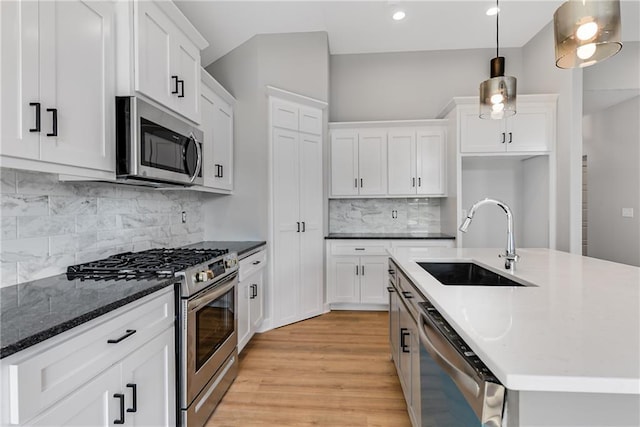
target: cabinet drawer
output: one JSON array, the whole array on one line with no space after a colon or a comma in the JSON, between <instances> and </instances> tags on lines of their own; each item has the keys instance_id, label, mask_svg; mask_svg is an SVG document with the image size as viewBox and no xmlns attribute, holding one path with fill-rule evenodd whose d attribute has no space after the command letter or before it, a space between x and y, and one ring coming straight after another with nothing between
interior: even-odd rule
<instances>
[{"instance_id":1,"label":"cabinet drawer","mask_svg":"<svg viewBox=\"0 0 640 427\"><path fill-rule=\"evenodd\" d=\"M240 260L239 265L239 281L242 281L253 274L255 272L263 268L266 264L266 250L262 250L244 259Z\"/></svg>"},{"instance_id":2,"label":"cabinet drawer","mask_svg":"<svg viewBox=\"0 0 640 427\"><path fill-rule=\"evenodd\" d=\"M389 246L387 242L373 243L368 242L364 244L352 243L333 243L331 249L331 255L354 255L358 256L377 255L388 255L387 249Z\"/></svg>"},{"instance_id":3,"label":"cabinet drawer","mask_svg":"<svg viewBox=\"0 0 640 427\"><path fill-rule=\"evenodd\" d=\"M12 424L24 423L54 403L65 397L129 353L172 325L174 321L174 298L173 287L167 288L121 308L60 335L15 355L3 362L3 372L8 372L9 380L10 410L10 419ZM128 334L128 336L116 343L108 343L108 340L118 340Z\"/></svg>"},{"instance_id":4,"label":"cabinet drawer","mask_svg":"<svg viewBox=\"0 0 640 427\"><path fill-rule=\"evenodd\" d=\"M420 292L415 288L401 271L397 276L397 286L398 290L401 294L401 298L407 306L408 310L415 322L418 322L420 309L418 305L419 302L424 302L424 298Z\"/></svg>"}]
</instances>

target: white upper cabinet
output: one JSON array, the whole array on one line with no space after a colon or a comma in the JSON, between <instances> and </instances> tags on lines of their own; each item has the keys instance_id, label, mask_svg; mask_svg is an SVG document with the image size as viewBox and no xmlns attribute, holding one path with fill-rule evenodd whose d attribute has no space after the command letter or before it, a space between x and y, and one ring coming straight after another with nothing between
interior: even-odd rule
<instances>
[{"instance_id":1,"label":"white upper cabinet","mask_svg":"<svg viewBox=\"0 0 640 427\"><path fill-rule=\"evenodd\" d=\"M388 151L388 175L389 195L408 196L418 195L429 196L442 196L446 194L445 170L445 156L446 152L444 127L438 125L424 128L408 128L390 129L388 136L389 140Z\"/></svg>"},{"instance_id":2,"label":"white upper cabinet","mask_svg":"<svg viewBox=\"0 0 640 427\"><path fill-rule=\"evenodd\" d=\"M332 123L331 142L331 190L330 197L375 197L404 196L441 197L446 195L446 133L443 121L428 120L418 121L384 122Z\"/></svg>"},{"instance_id":3,"label":"white upper cabinet","mask_svg":"<svg viewBox=\"0 0 640 427\"><path fill-rule=\"evenodd\" d=\"M236 100L202 68L201 106L202 112L202 119L201 128L204 134L203 149L203 175L205 187L221 190L220 192L227 193L233 191L233 152L234 118L233 107Z\"/></svg>"},{"instance_id":4,"label":"white upper cabinet","mask_svg":"<svg viewBox=\"0 0 640 427\"><path fill-rule=\"evenodd\" d=\"M381 196L387 193L386 173L387 155L387 138L386 131L374 129L354 130L334 130L331 135L331 196Z\"/></svg>"},{"instance_id":5,"label":"white upper cabinet","mask_svg":"<svg viewBox=\"0 0 640 427\"><path fill-rule=\"evenodd\" d=\"M200 51L209 45L173 3L165 1L136 1L119 5L118 21L121 25L119 32L119 66L118 79L119 95L131 95L135 92L143 95L196 123L201 123L200 96L201 64ZM133 63L127 62L130 55L133 59ZM129 32L132 37L125 37Z\"/></svg>"},{"instance_id":6,"label":"white upper cabinet","mask_svg":"<svg viewBox=\"0 0 640 427\"><path fill-rule=\"evenodd\" d=\"M115 65L114 2L72 0L74 1L15 1L1 2L2 42L1 90L2 94L2 154L4 166L42 171L101 177L104 172L113 173L115 168L114 129Z\"/></svg>"},{"instance_id":7,"label":"white upper cabinet","mask_svg":"<svg viewBox=\"0 0 640 427\"><path fill-rule=\"evenodd\" d=\"M517 113L513 116L500 120L479 119L477 105L460 105L460 124L460 154L519 154L534 153L545 154L550 152L553 148L556 111L556 97L552 95L523 95L518 97Z\"/></svg>"}]
</instances>

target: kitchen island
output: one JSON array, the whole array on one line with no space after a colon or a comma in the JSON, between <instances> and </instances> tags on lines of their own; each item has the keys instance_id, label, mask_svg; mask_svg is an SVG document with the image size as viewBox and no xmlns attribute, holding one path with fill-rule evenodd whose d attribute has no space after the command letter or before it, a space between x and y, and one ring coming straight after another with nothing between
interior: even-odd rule
<instances>
[{"instance_id":1,"label":"kitchen island","mask_svg":"<svg viewBox=\"0 0 640 427\"><path fill-rule=\"evenodd\" d=\"M497 257L498 249L426 248L398 249L392 257L409 279L436 308L507 389L508 426L605 426L640 425L640 268L544 249L519 249L520 260L514 273L504 270L504 260ZM444 286L417 264L423 262L473 261L495 271L531 285L522 287L471 286Z\"/></svg>"}]
</instances>

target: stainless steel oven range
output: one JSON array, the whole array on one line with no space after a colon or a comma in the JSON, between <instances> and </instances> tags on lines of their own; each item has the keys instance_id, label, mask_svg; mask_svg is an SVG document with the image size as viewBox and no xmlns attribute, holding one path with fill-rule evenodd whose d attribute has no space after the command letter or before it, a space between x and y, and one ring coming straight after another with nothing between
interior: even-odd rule
<instances>
[{"instance_id":1,"label":"stainless steel oven range","mask_svg":"<svg viewBox=\"0 0 640 427\"><path fill-rule=\"evenodd\" d=\"M237 345L237 275L238 265L237 254L227 250L195 249L180 248L176 249L153 249L136 253L130 252L114 255L105 259L68 267L67 274L71 278L117 280L132 280L150 278L175 277L177 282L176 320L177 366L177 424L192 427L203 426L237 375L238 366Z\"/></svg>"}]
</instances>

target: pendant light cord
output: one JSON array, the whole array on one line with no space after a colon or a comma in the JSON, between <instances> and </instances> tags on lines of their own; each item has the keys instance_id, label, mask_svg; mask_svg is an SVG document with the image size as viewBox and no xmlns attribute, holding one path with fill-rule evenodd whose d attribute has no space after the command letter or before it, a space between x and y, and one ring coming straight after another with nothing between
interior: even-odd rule
<instances>
[{"instance_id":1,"label":"pendant light cord","mask_svg":"<svg viewBox=\"0 0 640 427\"><path fill-rule=\"evenodd\" d=\"M499 57L499 18L500 12L498 2L499 4L499 0L496 0L496 7L497 11L496 16L496 57Z\"/></svg>"}]
</instances>

